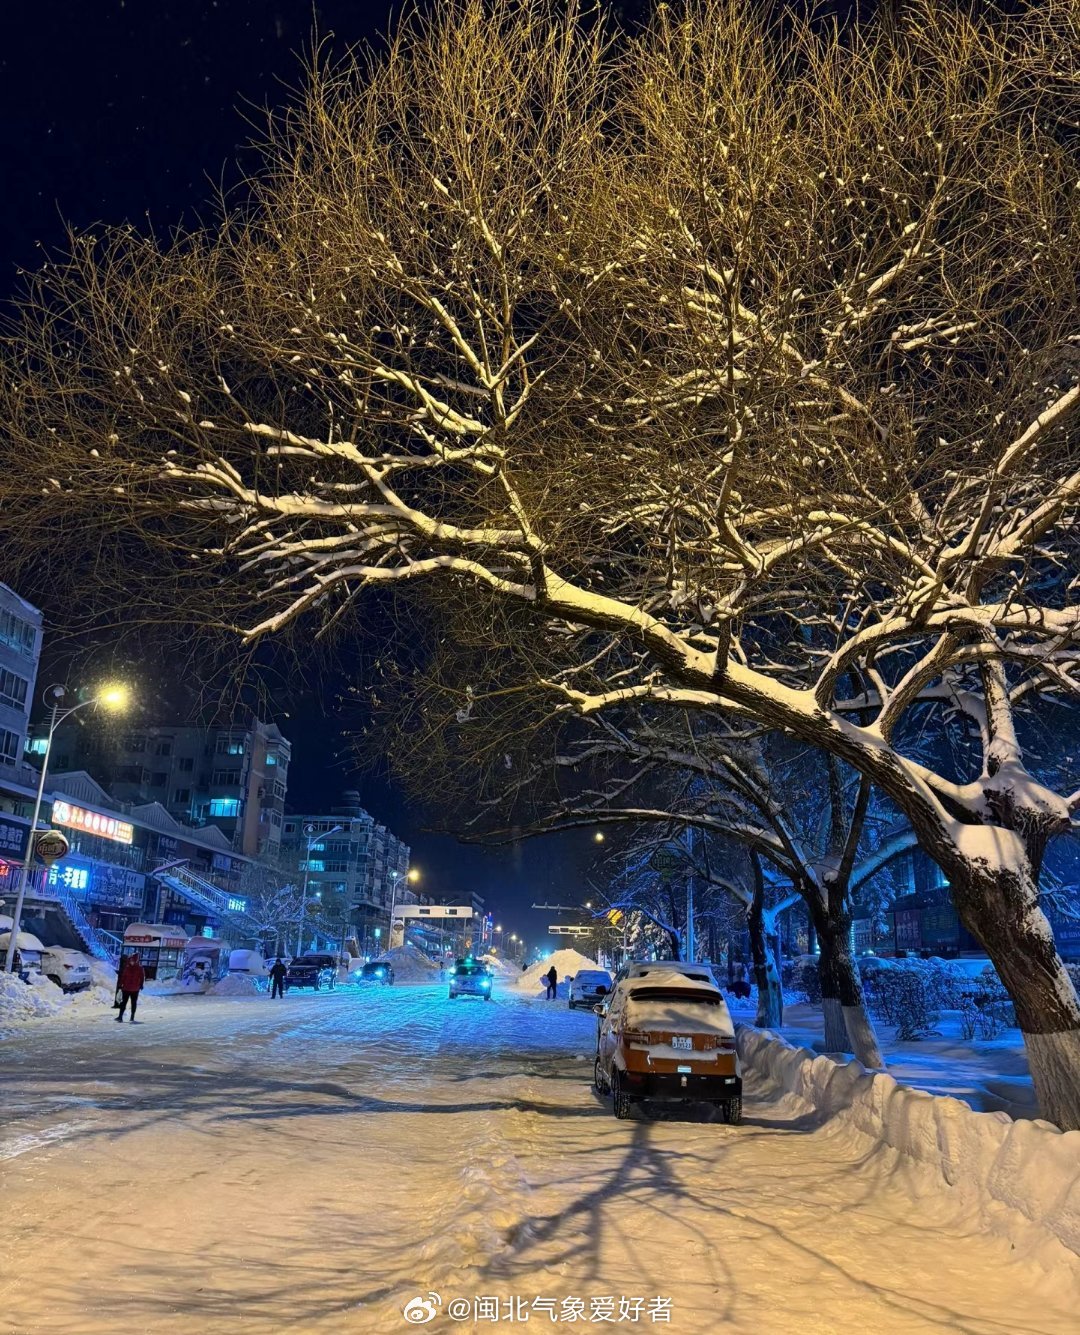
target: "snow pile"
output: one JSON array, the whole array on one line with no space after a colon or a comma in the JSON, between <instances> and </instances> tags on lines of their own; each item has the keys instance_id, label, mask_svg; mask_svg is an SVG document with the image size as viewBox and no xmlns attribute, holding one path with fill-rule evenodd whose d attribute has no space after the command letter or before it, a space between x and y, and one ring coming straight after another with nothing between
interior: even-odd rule
<instances>
[{"instance_id":1,"label":"snow pile","mask_svg":"<svg viewBox=\"0 0 1080 1335\"><path fill-rule=\"evenodd\" d=\"M31 975L31 981L25 984L17 974L0 973L0 1025L55 1015L66 1008L67 1000L62 992L51 982L40 975Z\"/></svg>"},{"instance_id":2,"label":"snow pile","mask_svg":"<svg viewBox=\"0 0 1080 1335\"><path fill-rule=\"evenodd\" d=\"M792 1046L775 1034L741 1026L736 1034L741 1061L778 1090L795 1096L829 1119L842 1121L846 1126L931 1171L951 1189L969 1198L990 1231L1002 1232L1015 1243L1030 1240L1029 1224L1054 1238L1070 1251L1080 1256L1080 1131L1062 1132L1045 1121L1012 1121L1004 1112L977 1113L957 1099L936 1096L903 1086L886 1073L870 1073L855 1060L844 1064Z\"/></svg>"},{"instance_id":3,"label":"snow pile","mask_svg":"<svg viewBox=\"0 0 1080 1335\"><path fill-rule=\"evenodd\" d=\"M434 962L416 946L408 942L402 946L389 951L380 958L389 960L394 970L394 983L431 983L440 981L440 966Z\"/></svg>"},{"instance_id":4,"label":"snow pile","mask_svg":"<svg viewBox=\"0 0 1080 1335\"><path fill-rule=\"evenodd\" d=\"M208 990L211 995L218 996L241 997L252 997L264 994L266 990L265 981L255 976L238 974L229 974L211 986Z\"/></svg>"},{"instance_id":5,"label":"snow pile","mask_svg":"<svg viewBox=\"0 0 1080 1335\"><path fill-rule=\"evenodd\" d=\"M517 988L532 993L544 992L546 985L546 976L552 967L556 969L558 977L558 986L557 993L560 998L568 996L568 978L583 969L596 970L600 967L596 961L588 958L573 949L564 949L555 952L543 960L539 961L520 973L515 984Z\"/></svg>"},{"instance_id":6,"label":"snow pile","mask_svg":"<svg viewBox=\"0 0 1080 1335\"><path fill-rule=\"evenodd\" d=\"M480 961L488 966L495 975L506 980L513 980L520 976L522 972L519 965L511 961L495 955L485 954L480 957Z\"/></svg>"}]
</instances>

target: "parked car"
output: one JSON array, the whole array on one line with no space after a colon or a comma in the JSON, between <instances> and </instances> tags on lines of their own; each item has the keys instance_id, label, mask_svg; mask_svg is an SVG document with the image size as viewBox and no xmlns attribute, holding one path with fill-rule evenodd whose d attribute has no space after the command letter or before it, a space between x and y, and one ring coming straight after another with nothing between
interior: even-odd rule
<instances>
[{"instance_id":1,"label":"parked car","mask_svg":"<svg viewBox=\"0 0 1080 1335\"><path fill-rule=\"evenodd\" d=\"M394 981L394 972L393 967L389 960L382 959L365 963L360 971L360 984L393 985Z\"/></svg>"},{"instance_id":2,"label":"parked car","mask_svg":"<svg viewBox=\"0 0 1080 1335\"><path fill-rule=\"evenodd\" d=\"M40 974L42 958L45 948L40 940L34 934L21 930L17 935L14 956L14 969L24 981L28 981L31 974ZM10 931L0 932L0 958L6 955L11 935Z\"/></svg>"},{"instance_id":3,"label":"parked car","mask_svg":"<svg viewBox=\"0 0 1080 1335\"><path fill-rule=\"evenodd\" d=\"M293 988L311 987L315 992L325 988L334 990L337 980L337 961L335 955L328 953L309 952L293 958L288 967L285 982L286 991Z\"/></svg>"},{"instance_id":4,"label":"parked car","mask_svg":"<svg viewBox=\"0 0 1080 1335\"><path fill-rule=\"evenodd\" d=\"M612 976L607 970L580 970L570 979L568 1008L586 1007L591 1008L611 991L612 983Z\"/></svg>"},{"instance_id":5,"label":"parked car","mask_svg":"<svg viewBox=\"0 0 1080 1335\"><path fill-rule=\"evenodd\" d=\"M93 980L89 959L83 952L65 947L51 946L44 949L41 960L41 970L49 979L66 993L78 992L90 987Z\"/></svg>"},{"instance_id":6,"label":"parked car","mask_svg":"<svg viewBox=\"0 0 1080 1335\"><path fill-rule=\"evenodd\" d=\"M651 969L645 975L618 983L607 1004L594 1007L600 1017L593 1077L598 1092L612 1094L614 1115L621 1120L630 1117L634 1108L646 1101L714 1103L727 1123L740 1123L742 1086L732 1021L723 996L714 983L676 972Z\"/></svg>"},{"instance_id":7,"label":"parked car","mask_svg":"<svg viewBox=\"0 0 1080 1335\"><path fill-rule=\"evenodd\" d=\"M492 973L482 964L471 962L458 962L455 966L450 978L449 987L449 998L453 999L460 996L475 996L490 1000L493 981Z\"/></svg>"},{"instance_id":8,"label":"parked car","mask_svg":"<svg viewBox=\"0 0 1080 1335\"><path fill-rule=\"evenodd\" d=\"M229 955L228 964L228 973L232 975L247 976L259 978L266 978L269 974L269 968L261 952L256 949L232 949Z\"/></svg>"}]
</instances>

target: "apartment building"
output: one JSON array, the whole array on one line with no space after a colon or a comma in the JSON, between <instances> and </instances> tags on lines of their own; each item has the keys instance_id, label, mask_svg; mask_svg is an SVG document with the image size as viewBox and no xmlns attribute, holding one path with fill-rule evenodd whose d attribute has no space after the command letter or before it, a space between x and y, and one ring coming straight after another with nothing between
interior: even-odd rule
<instances>
[{"instance_id":1,"label":"apartment building","mask_svg":"<svg viewBox=\"0 0 1080 1335\"><path fill-rule=\"evenodd\" d=\"M361 807L358 793L351 790L343 793L344 803L325 812L289 815L285 818L282 846L284 854L296 865L299 875L307 877L310 895L319 897L356 928L361 938L379 933L378 939L388 939L390 902L417 902L408 882L410 848Z\"/></svg>"},{"instance_id":2,"label":"apartment building","mask_svg":"<svg viewBox=\"0 0 1080 1335\"><path fill-rule=\"evenodd\" d=\"M56 731L52 765L57 771L88 770L122 803L159 803L178 823L195 828L217 827L235 851L251 858L276 857L280 852L291 745L275 724L250 717L244 725L205 728L188 725L142 725L98 715L72 718Z\"/></svg>"},{"instance_id":3,"label":"apartment building","mask_svg":"<svg viewBox=\"0 0 1080 1335\"><path fill-rule=\"evenodd\" d=\"M43 618L41 612L5 585L0 582L0 773L12 774L23 767L25 744L29 729L29 716L33 704L41 650Z\"/></svg>"}]
</instances>

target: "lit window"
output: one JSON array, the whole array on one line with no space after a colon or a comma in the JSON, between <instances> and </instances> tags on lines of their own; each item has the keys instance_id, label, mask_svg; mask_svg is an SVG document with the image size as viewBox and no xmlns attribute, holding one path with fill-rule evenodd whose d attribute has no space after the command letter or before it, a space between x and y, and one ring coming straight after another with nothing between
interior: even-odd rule
<instances>
[{"instance_id":1,"label":"lit window","mask_svg":"<svg viewBox=\"0 0 1080 1335\"><path fill-rule=\"evenodd\" d=\"M266 757L266 766L277 766L279 763L278 756L273 753L268 753Z\"/></svg>"},{"instance_id":2,"label":"lit window","mask_svg":"<svg viewBox=\"0 0 1080 1335\"><path fill-rule=\"evenodd\" d=\"M318 859L310 859L305 863L301 863L301 869L311 872L322 872L326 869L324 860Z\"/></svg>"},{"instance_id":3,"label":"lit window","mask_svg":"<svg viewBox=\"0 0 1080 1335\"><path fill-rule=\"evenodd\" d=\"M43 737L27 739L25 747L27 753L41 756L45 754L48 744L47 738Z\"/></svg>"},{"instance_id":4,"label":"lit window","mask_svg":"<svg viewBox=\"0 0 1080 1335\"><path fill-rule=\"evenodd\" d=\"M239 800L234 798L212 798L209 805L209 809L211 817L236 817L239 812Z\"/></svg>"}]
</instances>

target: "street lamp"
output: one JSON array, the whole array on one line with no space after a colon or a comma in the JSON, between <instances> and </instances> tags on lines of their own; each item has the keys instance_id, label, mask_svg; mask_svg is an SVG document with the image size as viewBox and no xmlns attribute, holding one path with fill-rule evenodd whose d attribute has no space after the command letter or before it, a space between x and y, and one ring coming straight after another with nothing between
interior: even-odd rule
<instances>
[{"instance_id":1,"label":"street lamp","mask_svg":"<svg viewBox=\"0 0 1080 1335\"><path fill-rule=\"evenodd\" d=\"M28 844L19 879L16 902L3 972L12 973L15 951L31 864L36 844L36 837L52 744L57 727L75 712L91 705L98 705L111 710L122 710L128 702L129 692L125 684L111 683L100 688L97 693L67 708L60 707L67 693L65 686L59 684L48 687L43 697L51 706L50 721L28 839Z\"/></svg>"},{"instance_id":2,"label":"street lamp","mask_svg":"<svg viewBox=\"0 0 1080 1335\"><path fill-rule=\"evenodd\" d=\"M308 824L304 829L304 834L308 837L307 842L301 905L297 936L297 943L296 954L301 955L304 926L306 917L308 889L308 879L310 868L310 856L313 849L318 843L343 830L344 826L338 825L325 832L316 832L314 824Z\"/></svg>"},{"instance_id":3,"label":"street lamp","mask_svg":"<svg viewBox=\"0 0 1080 1335\"><path fill-rule=\"evenodd\" d=\"M394 913L396 906L396 894L397 884L401 874L397 869L391 869L388 874L392 877L392 890L389 917L389 923L388 950L393 948L394 920ZM419 870L415 868L410 868L407 873L406 878L409 883L415 884L420 878Z\"/></svg>"},{"instance_id":4,"label":"street lamp","mask_svg":"<svg viewBox=\"0 0 1080 1335\"><path fill-rule=\"evenodd\" d=\"M594 834L593 838L596 843L603 843L605 840L605 836L603 832L598 830Z\"/></svg>"}]
</instances>

